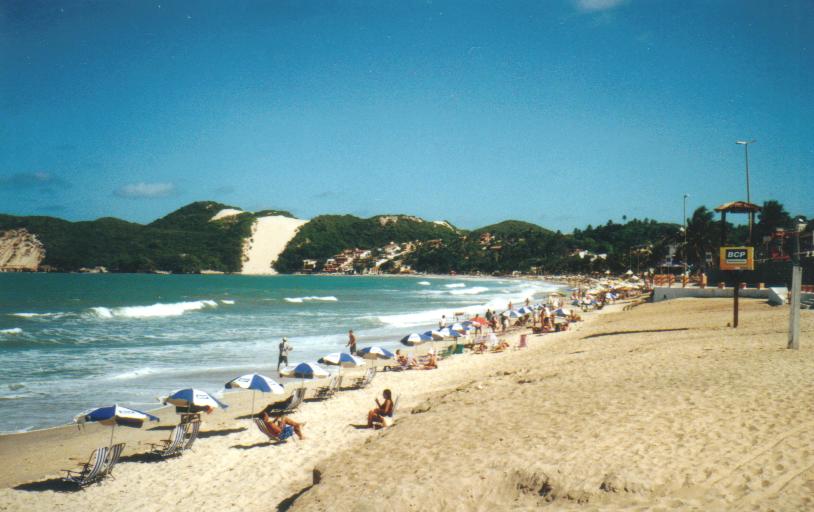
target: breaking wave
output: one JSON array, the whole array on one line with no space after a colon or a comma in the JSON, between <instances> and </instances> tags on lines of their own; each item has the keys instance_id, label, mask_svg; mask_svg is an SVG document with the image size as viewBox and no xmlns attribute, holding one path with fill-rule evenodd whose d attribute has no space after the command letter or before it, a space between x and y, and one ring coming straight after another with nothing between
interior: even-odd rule
<instances>
[{"instance_id":1,"label":"breaking wave","mask_svg":"<svg viewBox=\"0 0 814 512\"><path fill-rule=\"evenodd\" d=\"M307 296L305 297L299 297L291 298L287 297L283 300L290 303L302 303L308 301L319 301L334 302L338 301L338 298L334 296Z\"/></svg>"},{"instance_id":2,"label":"breaking wave","mask_svg":"<svg viewBox=\"0 0 814 512\"><path fill-rule=\"evenodd\" d=\"M453 283L444 285L446 288L465 288L467 284L463 283Z\"/></svg>"},{"instance_id":3,"label":"breaking wave","mask_svg":"<svg viewBox=\"0 0 814 512\"><path fill-rule=\"evenodd\" d=\"M212 300L202 300L200 301L194 301L174 303L158 303L148 306L134 306L113 308L101 307L94 307L90 309L90 314L97 318L105 319L122 318L155 318L180 316L189 311L195 311L210 307L212 308L217 307L217 303Z\"/></svg>"},{"instance_id":4,"label":"breaking wave","mask_svg":"<svg viewBox=\"0 0 814 512\"><path fill-rule=\"evenodd\" d=\"M416 284L420 285L425 286L429 286L432 284L428 281L420 281Z\"/></svg>"},{"instance_id":5,"label":"breaking wave","mask_svg":"<svg viewBox=\"0 0 814 512\"><path fill-rule=\"evenodd\" d=\"M16 328L0 329L0 335L19 335L23 333L23 331L21 328L15 327Z\"/></svg>"},{"instance_id":6,"label":"breaking wave","mask_svg":"<svg viewBox=\"0 0 814 512\"><path fill-rule=\"evenodd\" d=\"M476 286L476 287L462 289L458 289L450 291L450 295L477 295L486 292L490 291L490 289L486 287L480 287Z\"/></svg>"}]
</instances>

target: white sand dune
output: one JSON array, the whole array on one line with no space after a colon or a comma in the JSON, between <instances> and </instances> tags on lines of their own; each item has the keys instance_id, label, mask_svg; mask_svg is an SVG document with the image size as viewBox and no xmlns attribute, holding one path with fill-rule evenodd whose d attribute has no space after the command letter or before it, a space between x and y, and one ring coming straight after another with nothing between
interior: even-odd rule
<instances>
[{"instance_id":1,"label":"white sand dune","mask_svg":"<svg viewBox=\"0 0 814 512\"><path fill-rule=\"evenodd\" d=\"M257 275L276 274L272 266L288 243L295 235L299 228L308 221L282 216L269 216L258 218L252 229L252 238L246 242L244 248L244 262L241 273Z\"/></svg>"}]
</instances>

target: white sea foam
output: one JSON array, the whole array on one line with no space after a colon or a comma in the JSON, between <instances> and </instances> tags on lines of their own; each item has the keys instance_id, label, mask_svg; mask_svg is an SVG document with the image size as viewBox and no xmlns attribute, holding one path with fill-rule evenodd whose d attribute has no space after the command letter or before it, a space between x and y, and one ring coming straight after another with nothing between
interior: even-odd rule
<instances>
[{"instance_id":1,"label":"white sea foam","mask_svg":"<svg viewBox=\"0 0 814 512\"><path fill-rule=\"evenodd\" d=\"M219 301L225 305L231 305L235 304L235 301L233 300L227 299L223 299Z\"/></svg>"},{"instance_id":2,"label":"white sea foam","mask_svg":"<svg viewBox=\"0 0 814 512\"><path fill-rule=\"evenodd\" d=\"M302 303L308 301L319 301L334 302L338 301L338 298L334 296L307 296L305 297L299 297L291 298L287 297L283 300L290 303Z\"/></svg>"},{"instance_id":3,"label":"white sea foam","mask_svg":"<svg viewBox=\"0 0 814 512\"><path fill-rule=\"evenodd\" d=\"M416 284L420 285L425 286L429 286L432 284L428 281L420 281Z\"/></svg>"},{"instance_id":4,"label":"white sea foam","mask_svg":"<svg viewBox=\"0 0 814 512\"><path fill-rule=\"evenodd\" d=\"M103 306L90 308L91 315L101 319L124 318L154 318L180 316L189 311L195 311L210 307L217 307L218 304L212 300L201 300L199 301L194 301L174 303L158 303L147 306L134 306L113 308L101 307Z\"/></svg>"},{"instance_id":5,"label":"white sea foam","mask_svg":"<svg viewBox=\"0 0 814 512\"><path fill-rule=\"evenodd\" d=\"M453 283L444 285L446 288L465 288L467 284L463 283Z\"/></svg>"},{"instance_id":6,"label":"white sea foam","mask_svg":"<svg viewBox=\"0 0 814 512\"><path fill-rule=\"evenodd\" d=\"M15 328L11 328L5 329L0 330L0 335L19 335L23 333L23 329L16 327Z\"/></svg>"},{"instance_id":7,"label":"white sea foam","mask_svg":"<svg viewBox=\"0 0 814 512\"><path fill-rule=\"evenodd\" d=\"M67 314L62 312L44 313L20 312L22 313L13 313L10 315L22 318L62 318Z\"/></svg>"},{"instance_id":8,"label":"white sea foam","mask_svg":"<svg viewBox=\"0 0 814 512\"><path fill-rule=\"evenodd\" d=\"M452 295L477 295L486 292L490 291L490 289L486 287L474 287L470 288L451 290L449 293Z\"/></svg>"}]
</instances>

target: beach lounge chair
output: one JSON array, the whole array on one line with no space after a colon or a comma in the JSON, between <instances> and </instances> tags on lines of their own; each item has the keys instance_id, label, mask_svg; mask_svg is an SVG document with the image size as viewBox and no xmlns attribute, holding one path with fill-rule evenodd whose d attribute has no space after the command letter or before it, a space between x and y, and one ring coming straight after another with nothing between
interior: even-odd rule
<instances>
[{"instance_id":1,"label":"beach lounge chair","mask_svg":"<svg viewBox=\"0 0 814 512\"><path fill-rule=\"evenodd\" d=\"M200 430L200 426L201 422L200 419L195 419L189 422L188 432L188 436L182 450L187 450L191 449L195 442L198 436Z\"/></svg>"},{"instance_id":2,"label":"beach lounge chair","mask_svg":"<svg viewBox=\"0 0 814 512\"><path fill-rule=\"evenodd\" d=\"M303 401L306 393L306 388L302 387L294 390L289 398L284 401L269 405L264 411L268 414L274 416L289 414L299 407Z\"/></svg>"},{"instance_id":3,"label":"beach lounge chair","mask_svg":"<svg viewBox=\"0 0 814 512\"><path fill-rule=\"evenodd\" d=\"M333 376L327 385L316 389L314 395L311 399L314 400L324 400L330 398L335 394L336 390L341 382L340 376Z\"/></svg>"},{"instance_id":4,"label":"beach lounge chair","mask_svg":"<svg viewBox=\"0 0 814 512\"><path fill-rule=\"evenodd\" d=\"M372 381L376 374L376 368L372 367L367 369L362 377L357 378L355 382L351 385L351 389L362 389L368 386Z\"/></svg>"},{"instance_id":5,"label":"beach lounge chair","mask_svg":"<svg viewBox=\"0 0 814 512\"><path fill-rule=\"evenodd\" d=\"M85 463L79 471L69 470L62 470L67 473L63 480L76 485L81 488L97 480L104 476L104 471L107 461L108 447L100 447L93 451L87 463Z\"/></svg>"},{"instance_id":6,"label":"beach lounge chair","mask_svg":"<svg viewBox=\"0 0 814 512\"><path fill-rule=\"evenodd\" d=\"M188 423L180 423L173 428L173 429L168 440L164 441L160 444L149 443L154 447L150 453L165 458L178 455L182 452L185 438L190 424Z\"/></svg>"},{"instance_id":7,"label":"beach lounge chair","mask_svg":"<svg viewBox=\"0 0 814 512\"><path fill-rule=\"evenodd\" d=\"M254 422L260 430L262 432L272 441L280 443L286 442L288 438L292 437L294 433L293 427L286 425L283 430L279 436L275 435L270 431L265 423L262 418L254 418Z\"/></svg>"},{"instance_id":8,"label":"beach lounge chair","mask_svg":"<svg viewBox=\"0 0 814 512\"><path fill-rule=\"evenodd\" d=\"M112 446L108 451L106 463L105 462L104 476L114 478L112 474L113 470L115 466L119 460L125 446L125 443L119 443Z\"/></svg>"}]
</instances>

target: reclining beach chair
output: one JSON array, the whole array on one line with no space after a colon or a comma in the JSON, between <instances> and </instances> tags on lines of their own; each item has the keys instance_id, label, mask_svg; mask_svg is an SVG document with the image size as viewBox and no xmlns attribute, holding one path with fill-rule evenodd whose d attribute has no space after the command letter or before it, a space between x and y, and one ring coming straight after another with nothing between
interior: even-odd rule
<instances>
[{"instance_id":1,"label":"reclining beach chair","mask_svg":"<svg viewBox=\"0 0 814 512\"><path fill-rule=\"evenodd\" d=\"M333 376L327 385L316 389L314 394L311 400L324 400L332 397L336 390L340 381L338 376Z\"/></svg>"},{"instance_id":2,"label":"reclining beach chair","mask_svg":"<svg viewBox=\"0 0 814 512\"><path fill-rule=\"evenodd\" d=\"M76 485L81 488L103 477L107 461L108 447L100 447L93 451L87 463L85 463L79 471L67 470L62 470L67 473L63 480Z\"/></svg>"},{"instance_id":3,"label":"reclining beach chair","mask_svg":"<svg viewBox=\"0 0 814 512\"><path fill-rule=\"evenodd\" d=\"M270 405L265 408L263 412L273 416L277 416L291 413L301 405L306 393L306 388L302 387L294 390L291 395L287 400Z\"/></svg>"},{"instance_id":4,"label":"reclining beach chair","mask_svg":"<svg viewBox=\"0 0 814 512\"><path fill-rule=\"evenodd\" d=\"M184 444L184 442L190 423L180 423L173 428L173 429L168 440L166 440L159 444L150 443L150 446L156 447L149 453L164 458L175 456L181 454Z\"/></svg>"},{"instance_id":5,"label":"reclining beach chair","mask_svg":"<svg viewBox=\"0 0 814 512\"><path fill-rule=\"evenodd\" d=\"M195 442L198 436L200 430L200 426L201 422L200 419L194 419L187 424L189 425L188 430L189 430L187 439L183 447L183 451L191 449Z\"/></svg>"},{"instance_id":6,"label":"reclining beach chair","mask_svg":"<svg viewBox=\"0 0 814 512\"><path fill-rule=\"evenodd\" d=\"M114 478L112 474L113 470L119 459L125 447L125 443L119 443L112 446L108 451L106 463L105 462L104 476Z\"/></svg>"},{"instance_id":7,"label":"reclining beach chair","mask_svg":"<svg viewBox=\"0 0 814 512\"><path fill-rule=\"evenodd\" d=\"M351 386L352 389L362 389L368 386L372 381L376 374L376 367L371 367L366 370L364 375L356 380Z\"/></svg>"},{"instance_id":8,"label":"reclining beach chair","mask_svg":"<svg viewBox=\"0 0 814 512\"><path fill-rule=\"evenodd\" d=\"M289 438L293 436L294 432L293 427L286 425L283 430L279 436L275 435L270 431L265 423L262 418L254 418L254 421L257 426L270 440L278 443L282 443L286 442Z\"/></svg>"}]
</instances>

